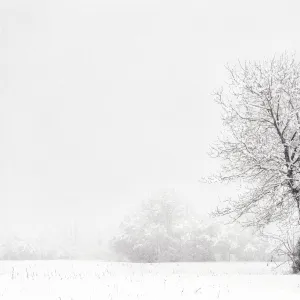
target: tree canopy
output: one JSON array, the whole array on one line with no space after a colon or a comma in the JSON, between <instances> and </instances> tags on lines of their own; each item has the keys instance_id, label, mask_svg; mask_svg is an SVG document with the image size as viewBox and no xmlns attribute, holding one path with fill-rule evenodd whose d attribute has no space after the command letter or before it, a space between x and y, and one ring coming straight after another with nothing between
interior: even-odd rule
<instances>
[{"instance_id":1,"label":"tree canopy","mask_svg":"<svg viewBox=\"0 0 300 300\"><path fill-rule=\"evenodd\" d=\"M214 215L231 215L235 220L240 219L246 225L262 228L273 222L298 221L300 216L300 114L300 64L296 61L294 56L284 54L269 60L240 63L235 66L227 66L229 80L225 88L214 93L215 99L222 109L222 118L225 129L222 136L212 147L211 156L221 158L223 162L221 173L213 178L225 182L240 180L244 185L244 191L236 200L228 199L224 207L218 208Z\"/></svg>"}]
</instances>

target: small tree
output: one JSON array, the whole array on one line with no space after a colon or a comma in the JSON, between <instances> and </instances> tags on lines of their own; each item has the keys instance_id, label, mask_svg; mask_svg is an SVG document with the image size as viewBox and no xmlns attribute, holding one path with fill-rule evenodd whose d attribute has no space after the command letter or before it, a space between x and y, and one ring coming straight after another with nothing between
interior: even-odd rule
<instances>
[{"instance_id":1,"label":"small tree","mask_svg":"<svg viewBox=\"0 0 300 300\"><path fill-rule=\"evenodd\" d=\"M288 220L276 228L276 233L268 233L264 232L263 235L271 241L273 245L271 253L273 257L276 257L284 263L288 262L291 263L293 273L298 273L300 270L300 247L299 249L300 243L300 232L299 228L294 226Z\"/></svg>"},{"instance_id":2,"label":"small tree","mask_svg":"<svg viewBox=\"0 0 300 300\"><path fill-rule=\"evenodd\" d=\"M205 238L201 223L195 218L188 214L184 206L177 201L173 193L165 193L156 198L151 199L142 206L142 210L130 217L126 218L120 227L121 233L113 239L112 244L115 251L131 261L149 262L176 261L198 261L213 260L214 258L210 248L211 244L209 240Z\"/></svg>"}]
</instances>

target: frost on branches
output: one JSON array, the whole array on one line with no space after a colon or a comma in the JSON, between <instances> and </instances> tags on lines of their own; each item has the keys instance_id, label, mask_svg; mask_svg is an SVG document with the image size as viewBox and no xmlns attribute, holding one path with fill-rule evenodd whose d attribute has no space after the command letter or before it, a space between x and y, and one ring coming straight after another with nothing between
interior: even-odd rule
<instances>
[{"instance_id":1,"label":"frost on branches","mask_svg":"<svg viewBox=\"0 0 300 300\"><path fill-rule=\"evenodd\" d=\"M293 217L299 222L300 212L300 151L299 147L300 137L300 64L296 62L294 56L290 57L286 54L268 61L258 62L247 62L234 67L227 67L229 74L228 90L221 90L215 93L215 99L223 110L222 119L226 130L223 137L212 147L211 156L221 158L224 162L220 175L213 178L224 182L240 180L245 183L245 192L236 200L227 200L225 207L217 209L215 215L232 215L236 220L244 216L252 216L245 221L245 225L255 226L263 228L271 222L280 221Z\"/></svg>"}]
</instances>

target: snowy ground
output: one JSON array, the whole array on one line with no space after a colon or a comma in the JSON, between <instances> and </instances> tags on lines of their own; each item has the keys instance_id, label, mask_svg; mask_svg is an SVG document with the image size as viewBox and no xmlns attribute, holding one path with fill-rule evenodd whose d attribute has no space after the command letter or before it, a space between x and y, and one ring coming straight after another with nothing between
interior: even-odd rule
<instances>
[{"instance_id":1,"label":"snowy ground","mask_svg":"<svg viewBox=\"0 0 300 300\"><path fill-rule=\"evenodd\" d=\"M151 300L166 299L186 299L190 300L197 299L273 299L295 299L299 300L300 290L300 275L283 275L287 272L283 267L274 269L275 266L264 263L189 263L145 264L109 263L86 261L51 261L17 262L1 261L0 266L0 299L24 299L37 300L48 299L69 300L83 299L87 300L96 299L100 300L113 299L120 300L127 299L138 300L147 299Z\"/></svg>"}]
</instances>

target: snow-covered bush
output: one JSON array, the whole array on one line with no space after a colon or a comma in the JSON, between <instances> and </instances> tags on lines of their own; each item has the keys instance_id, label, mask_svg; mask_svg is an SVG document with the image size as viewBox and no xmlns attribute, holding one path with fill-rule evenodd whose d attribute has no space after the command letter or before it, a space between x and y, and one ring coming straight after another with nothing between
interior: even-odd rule
<instances>
[{"instance_id":1,"label":"snow-covered bush","mask_svg":"<svg viewBox=\"0 0 300 300\"><path fill-rule=\"evenodd\" d=\"M208 236L205 236L205 232L203 226L199 220L188 212L185 206L178 202L173 194L165 193L164 194L143 204L141 211L130 217L126 218L120 227L121 233L112 240L112 245L115 251L119 253L131 261L138 262L161 262L184 261L203 261L214 260L214 256L212 252L212 242Z\"/></svg>"}]
</instances>

